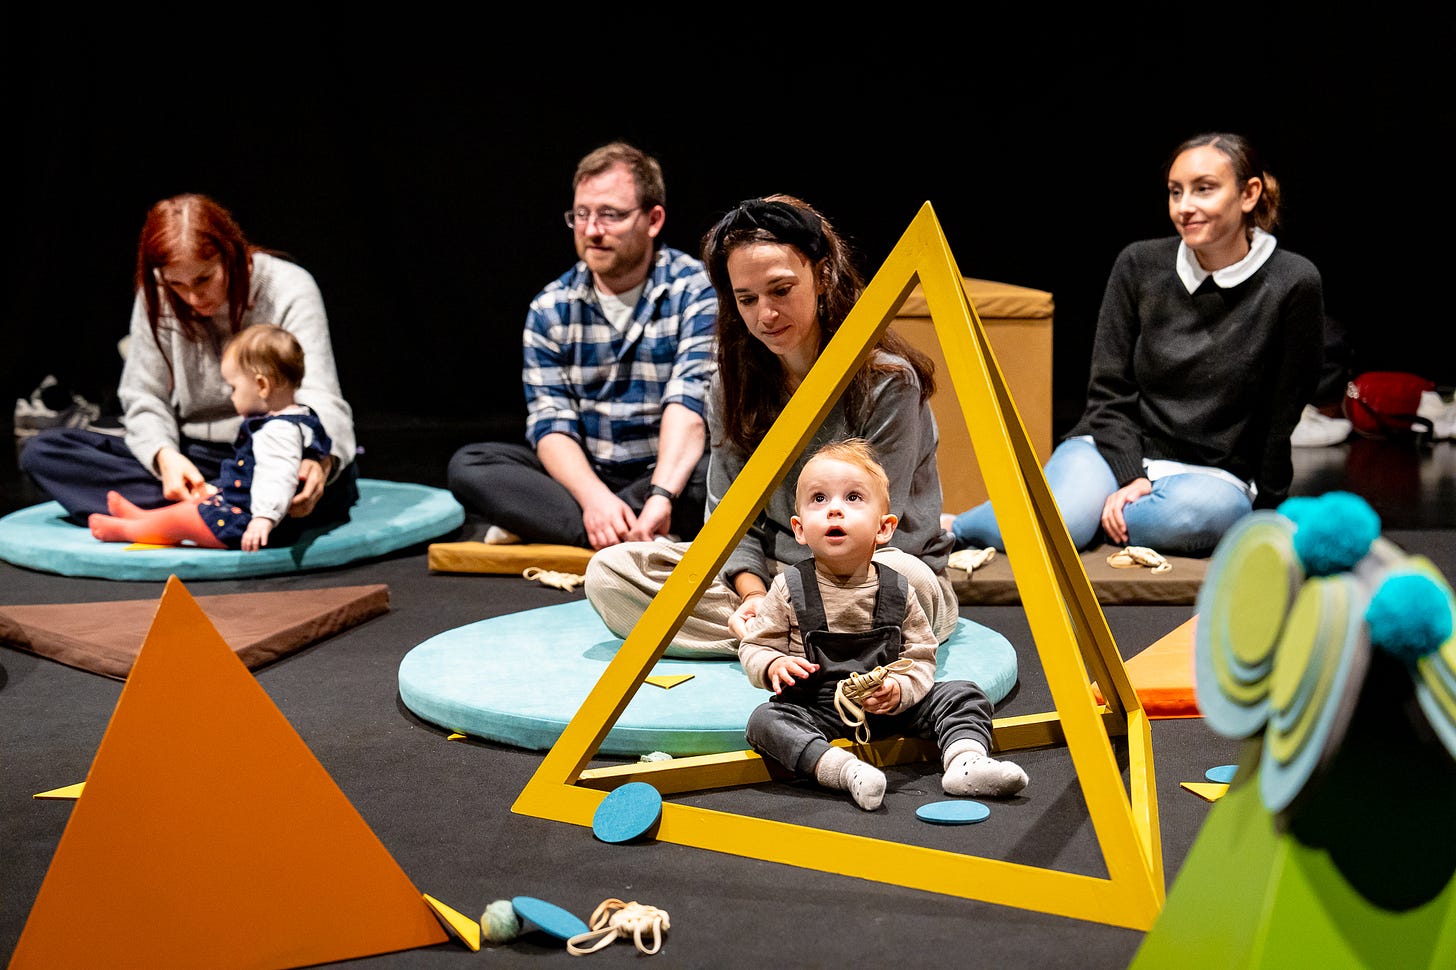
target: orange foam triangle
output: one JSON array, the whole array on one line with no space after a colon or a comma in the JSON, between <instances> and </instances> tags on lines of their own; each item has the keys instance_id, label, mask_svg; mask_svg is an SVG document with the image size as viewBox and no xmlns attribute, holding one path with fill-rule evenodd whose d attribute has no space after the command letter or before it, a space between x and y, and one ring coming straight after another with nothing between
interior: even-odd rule
<instances>
[{"instance_id":1,"label":"orange foam triangle","mask_svg":"<svg viewBox=\"0 0 1456 970\"><path fill-rule=\"evenodd\" d=\"M10 967L119 966L299 967L437 944L449 938L417 889L174 575L167 583L153 625L131 671L13 955Z\"/></svg>"},{"instance_id":2,"label":"orange foam triangle","mask_svg":"<svg viewBox=\"0 0 1456 970\"><path fill-rule=\"evenodd\" d=\"M1129 679L1148 717L1156 719L1202 717L1197 704L1194 679L1194 641L1197 619L1195 615L1154 643L1126 661L1124 665ZM1097 684L1093 682L1092 690L1097 703L1103 703L1104 699Z\"/></svg>"}]
</instances>

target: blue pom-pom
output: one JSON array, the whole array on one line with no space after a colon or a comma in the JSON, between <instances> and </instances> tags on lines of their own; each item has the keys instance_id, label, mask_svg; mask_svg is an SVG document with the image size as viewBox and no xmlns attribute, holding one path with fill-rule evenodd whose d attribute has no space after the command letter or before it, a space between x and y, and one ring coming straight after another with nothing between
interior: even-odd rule
<instances>
[{"instance_id":1,"label":"blue pom-pom","mask_svg":"<svg viewBox=\"0 0 1456 970\"><path fill-rule=\"evenodd\" d=\"M1362 497L1349 492L1333 491L1313 499L1303 497L1286 500L1279 508L1279 512L1294 521L1296 529L1292 542L1308 574L1314 576L1325 576L1349 570L1366 555L1380 531L1380 518Z\"/></svg>"},{"instance_id":2,"label":"blue pom-pom","mask_svg":"<svg viewBox=\"0 0 1456 970\"><path fill-rule=\"evenodd\" d=\"M1304 517L1314 506L1317 500L1313 497L1299 496L1289 498L1279 505L1276 511L1292 521L1298 526Z\"/></svg>"},{"instance_id":3,"label":"blue pom-pom","mask_svg":"<svg viewBox=\"0 0 1456 970\"><path fill-rule=\"evenodd\" d=\"M1453 619L1450 600L1441 586L1425 575L1412 572L1391 574L1381 585L1372 598L1365 614L1372 645L1411 664L1435 650L1452 635Z\"/></svg>"}]
</instances>

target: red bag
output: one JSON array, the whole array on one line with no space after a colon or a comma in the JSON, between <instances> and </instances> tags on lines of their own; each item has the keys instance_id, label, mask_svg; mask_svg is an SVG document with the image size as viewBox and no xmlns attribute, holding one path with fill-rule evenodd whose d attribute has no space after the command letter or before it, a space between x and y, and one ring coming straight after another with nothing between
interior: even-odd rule
<instances>
[{"instance_id":1,"label":"red bag","mask_svg":"<svg viewBox=\"0 0 1456 970\"><path fill-rule=\"evenodd\" d=\"M1430 435L1432 431L1431 421L1416 414L1424 391L1435 391L1435 383L1418 375L1403 372L1373 371L1360 374L1348 383L1342 405L1343 414L1352 424L1355 431L1364 437L1380 439Z\"/></svg>"}]
</instances>

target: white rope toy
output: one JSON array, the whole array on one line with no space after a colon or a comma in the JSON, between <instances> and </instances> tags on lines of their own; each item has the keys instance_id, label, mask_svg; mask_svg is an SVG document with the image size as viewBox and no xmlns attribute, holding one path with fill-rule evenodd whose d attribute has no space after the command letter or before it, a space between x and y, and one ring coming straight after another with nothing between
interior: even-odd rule
<instances>
[{"instance_id":1,"label":"white rope toy","mask_svg":"<svg viewBox=\"0 0 1456 970\"><path fill-rule=\"evenodd\" d=\"M545 585L552 586L570 592L585 581L583 575L544 569L538 566L531 566L523 570L522 576L528 580L538 580Z\"/></svg>"},{"instance_id":2,"label":"white rope toy","mask_svg":"<svg viewBox=\"0 0 1456 970\"><path fill-rule=\"evenodd\" d=\"M968 575L988 564L995 558L996 551L994 547L970 548L959 550L950 554L947 561L947 567L964 570Z\"/></svg>"},{"instance_id":3,"label":"white rope toy","mask_svg":"<svg viewBox=\"0 0 1456 970\"><path fill-rule=\"evenodd\" d=\"M1107 559L1107 564L1115 568L1149 567L1152 573L1157 574L1171 571L1173 566L1166 558L1149 547L1137 546L1128 546L1123 549L1113 553Z\"/></svg>"},{"instance_id":4,"label":"white rope toy","mask_svg":"<svg viewBox=\"0 0 1456 970\"><path fill-rule=\"evenodd\" d=\"M609 898L601 903L593 913L589 922L590 930L572 937L567 942L567 950L573 955L585 955L607 946L618 937L632 937L637 948L642 954L656 954L661 947L662 935L671 927L667 911L635 902L625 902L616 898ZM650 930L652 935L651 947L644 945L643 933ZM593 937L599 937L591 946L581 946Z\"/></svg>"},{"instance_id":5,"label":"white rope toy","mask_svg":"<svg viewBox=\"0 0 1456 970\"><path fill-rule=\"evenodd\" d=\"M877 666L871 671L852 674L838 683L835 690L834 705L844 724L855 729L855 739L860 744L867 744L871 738L862 704L863 700L879 688L890 673L907 671L913 667L913 660L902 658L886 666Z\"/></svg>"}]
</instances>

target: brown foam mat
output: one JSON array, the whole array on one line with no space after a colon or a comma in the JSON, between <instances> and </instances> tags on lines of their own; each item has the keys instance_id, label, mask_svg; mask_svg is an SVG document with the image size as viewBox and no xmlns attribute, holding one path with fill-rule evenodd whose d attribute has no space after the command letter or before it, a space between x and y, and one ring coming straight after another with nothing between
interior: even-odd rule
<instances>
[{"instance_id":1,"label":"brown foam mat","mask_svg":"<svg viewBox=\"0 0 1456 970\"><path fill-rule=\"evenodd\" d=\"M389 611L388 585L372 585L271 592L253 592L195 597L197 603L247 668L251 670ZM121 601L0 607L0 643L121 681L127 678L160 604L158 598Z\"/></svg>"},{"instance_id":2,"label":"brown foam mat","mask_svg":"<svg viewBox=\"0 0 1456 970\"><path fill-rule=\"evenodd\" d=\"M1105 544L1081 554L1081 561L1101 605L1194 605L1207 569L1208 559L1165 556L1173 568L1165 573L1154 573L1148 567L1118 568L1107 565L1107 558L1122 547ZM992 561L968 574L962 570L951 568L947 570L960 605L1000 605L1019 604L1021 600L1007 555L999 552Z\"/></svg>"},{"instance_id":3,"label":"brown foam mat","mask_svg":"<svg viewBox=\"0 0 1456 970\"><path fill-rule=\"evenodd\" d=\"M477 541L431 543L428 548L428 565L430 570L438 572L505 574L518 575L528 567L534 566L544 569L582 575L593 553L592 549L565 545L532 543L512 544L488 544Z\"/></svg>"}]
</instances>

